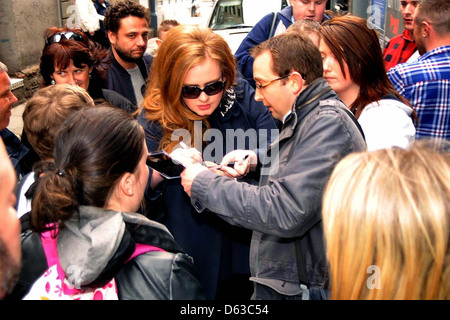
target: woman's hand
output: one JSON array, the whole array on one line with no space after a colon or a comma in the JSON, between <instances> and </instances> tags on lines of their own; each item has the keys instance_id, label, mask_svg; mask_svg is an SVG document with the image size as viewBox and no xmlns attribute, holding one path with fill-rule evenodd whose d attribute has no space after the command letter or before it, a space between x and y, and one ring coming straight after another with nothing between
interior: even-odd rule
<instances>
[{"instance_id":1,"label":"woman's hand","mask_svg":"<svg viewBox=\"0 0 450 320\"><path fill-rule=\"evenodd\" d=\"M180 163L184 166L187 167L193 164L198 163L202 163L203 161L201 153L198 150L194 148L190 148L183 144L183 147L180 147L175 149L170 153L170 157L174 160Z\"/></svg>"},{"instance_id":2,"label":"woman's hand","mask_svg":"<svg viewBox=\"0 0 450 320\"><path fill-rule=\"evenodd\" d=\"M257 163L257 156L255 152L250 150L234 150L224 156L221 163L221 170L225 172L229 176L234 178L238 178L246 175L250 171L254 171L256 167ZM234 164L231 168L230 164Z\"/></svg>"}]
</instances>

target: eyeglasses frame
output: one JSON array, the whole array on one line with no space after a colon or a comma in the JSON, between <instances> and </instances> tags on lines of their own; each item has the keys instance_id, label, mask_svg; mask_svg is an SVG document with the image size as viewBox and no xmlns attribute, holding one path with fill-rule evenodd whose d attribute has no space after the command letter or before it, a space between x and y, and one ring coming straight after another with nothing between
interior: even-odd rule
<instances>
[{"instance_id":1,"label":"eyeglasses frame","mask_svg":"<svg viewBox=\"0 0 450 320\"><path fill-rule=\"evenodd\" d=\"M201 94L203 92L209 96L213 96L214 95L219 94L220 91L214 94L209 94L204 91L206 87L211 86L217 83L221 83L222 85L221 91L225 86L225 81L221 80L218 80L214 82L206 85L202 88L198 87L200 86L194 85L190 86L190 85L183 86L182 89L181 95L186 99L197 99ZM197 97L193 98L189 98L185 96L184 97L183 91L185 87L194 87L199 89L200 91L200 92Z\"/></svg>"},{"instance_id":2,"label":"eyeglasses frame","mask_svg":"<svg viewBox=\"0 0 450 320\"><path fill-rule=\"evenodd\" d=\"M51 36L47 38L45 44L48 45L61 42L63 38L67 40L71 40L80 41L86 43L86 42L82 35L74 31L63 31L65 32L60 32L56 33ZM55 37L58 36L58 35L62 37L57 41L55 41ZM67 36L67 34L72 34L69 36Z\"/></svg>"},{"instance_id":3,"label":"eyeglasses frame","mask_svg":"<svg viewBox=\"0 0 450 320\"><path fill-rule=\"evenodd\" d=\"M290 73L286 75L272 80L266 83L262 84L255 83L257 89L263 90L266 87L279 80L285 79L286 78L292 75L292 73Z\"/></svg>"}]
</instances>

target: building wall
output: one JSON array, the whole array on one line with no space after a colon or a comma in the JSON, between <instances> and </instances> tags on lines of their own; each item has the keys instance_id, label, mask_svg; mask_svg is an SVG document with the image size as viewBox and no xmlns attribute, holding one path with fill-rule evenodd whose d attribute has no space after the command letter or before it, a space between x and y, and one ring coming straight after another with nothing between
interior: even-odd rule
<instances>
[{"instance_id":1,"label":"building wall","mask_svg":"<svg viewBox=\"0 0 450 320\"><path fill-rule=\"evenodd\" d=\"M44 43L43 35L45 30L48 26L59 25L59 20L57 10L56 0L0 0L0 60L7 65L11 73L27 68L37 63Z\"/></svg>"},{"instance_id":2,"label":"building wall","mask_svg":"<svg viewBox=\"0 0 450 320\"><path fill-rule=\"evenodd\" d=\"M7 65L11 74L17 73L30 68L34 68L39 62L39 58L44 44L44 40L43 35L46 28L52 26L64 27L74 13L74 8L70 6L75 3L75 0L0 0L0 60ZM156 29L160 22L165 19L176 19L183 23L192 23L197 24L200 18L193 18L190 16L192 0L153 0L156 11L152 15L152 19L155 19L152 26ZM151 0L133 0L150 9ZM212 1L208 0L198 0L209 5L206 9L210 8ZM112 4L121 0L108 0ZM151 28L151 34L156 31Z\"/></svg>"}]
</instances>

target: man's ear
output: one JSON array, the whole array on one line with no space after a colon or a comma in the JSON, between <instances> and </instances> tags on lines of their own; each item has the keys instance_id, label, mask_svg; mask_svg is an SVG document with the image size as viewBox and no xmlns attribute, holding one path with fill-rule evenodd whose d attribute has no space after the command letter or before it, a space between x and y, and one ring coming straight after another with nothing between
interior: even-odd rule
<instances>
[{"instance_id":1,"label":"man's ear","mask_svg":"<svg viewBox=\"0 0 450 320\"><path fill-rule=\"evenodd\" d=\"M425 38L429 36L430 34L431 28L431 24L429 22L425 21L424 21L420 24L422 25L421 32L422 37Z\"/></svg>"},{"instance_id":2,"label":"man's ear","mask_svg":"<svg viewBox=\"0 0 450 320\"><path fill-rule=\"evenodd\" d=\"M108 30L107 33L107 34L109 41L111 44L112 45L116 43L117 36L116 33L113 32Z\"/></svg>"},{"instance_id":3,"label":"man's ear","mask_svg":"<svg viewBox=\"0 0 450 320\"><path fill-rule=\"evenodd\" d=\"M292 92L296 94L296 95L300 93L302 90L304 86L305 81L302 76L299 72L294 71L293 73L292 71L290 77L289 75L289 80Z\"/></svg>"}]
</instances>

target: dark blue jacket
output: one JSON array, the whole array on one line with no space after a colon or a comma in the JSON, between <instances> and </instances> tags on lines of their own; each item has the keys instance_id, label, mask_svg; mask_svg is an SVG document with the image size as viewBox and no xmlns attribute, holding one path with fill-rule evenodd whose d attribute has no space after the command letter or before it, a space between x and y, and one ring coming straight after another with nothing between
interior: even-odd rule
<instances>
[{"instance_id":1,"label":"dark blue jacket","mask_svg":"<svg viewBox=\"0 0 450 320\"><path fill-rule=\"evenodd\" d=\"M33 164L29 159L28 154L29 154L29 150L14 133L7 128L0 131L0 136L4 143L9 157L16 172L18 179L30 172Z\"/></svg>"},{"instance_id":2,"label":"dark blue jacket","mask_svg":"<svg viewBox=\"0 0 450 320\"><path fill-rule=\"evenodd\" d=\"M278 14L276 18L272 34L269 34L271 29L274 13L270 13L263 17L252 29L244 39L235 54L235 57L238 62L238 66L245 79L250 83L253 88L255 88L255 83L253 79L253 63L254 59L249 55L249 50L253 47L272 37L277 25L281 21L287 29L292 23L292 6L288 6L281 10ZM330 17L324 14L324 20L330 19Z\"/></svg>"},{"instance_id":3,"label":"dark blue jacket","mask_svg":"<svg viewBox=\"0 0 450 320\"><path fill-rule=\"evenodd\" d=\"M165 211L166 215L162 221L173 235L175 239L188 254L193 257L207 299L215 299L219 282L228 279L233 275L246 275L245 282L234 288L236 296L248 284L249 266L249 248L251 235L250 231L243 228L231 226L212 213L198 214L191 204L189 196L185 193L179 179L166 180L157 188L156 193L162 194L160 200ZM236 97L233 105L222 117L223 104L208 118L212 129L218 129L225 138L226 129L265 129L269 130L276 129L273 119L267 108L262 103L254 101L254 91L246 81L241 78L235 88ZM148 122L141 113L138 119L145 129L146 135L146 141L149 151L157 150L162 131L159 124ZM224 146L224 153L231 150L251 147L250 143L240 146L235 138L231 146ZM268 140L267 145L259 146L265 150L270 142ZM147 203L150 207L152 210L152 203ZM204 160L209 160L206 155ZM210 146L215 143L211 142Z\"/></svg>"},{"instance_id":4,"label":"dark blue jacket","mask_svg":"<svg viewBox=\"0 0 450 320\"><path fill-rule=\"evenodd\" d=\"M115 58L111 50L110 53L112 56L112 63L108 71L106 88L119 93L125 97L129 100L137 107L137 101L132 84L131 77L125 68L123 68L120 64ZM147 81L149 74L150 67L153 60L153 56L149 54L144 54L143 58L137 61L137 64L145 81ZM144 96L146 85L143 85L141 89Z\"/></svg>"}]
</instances>

